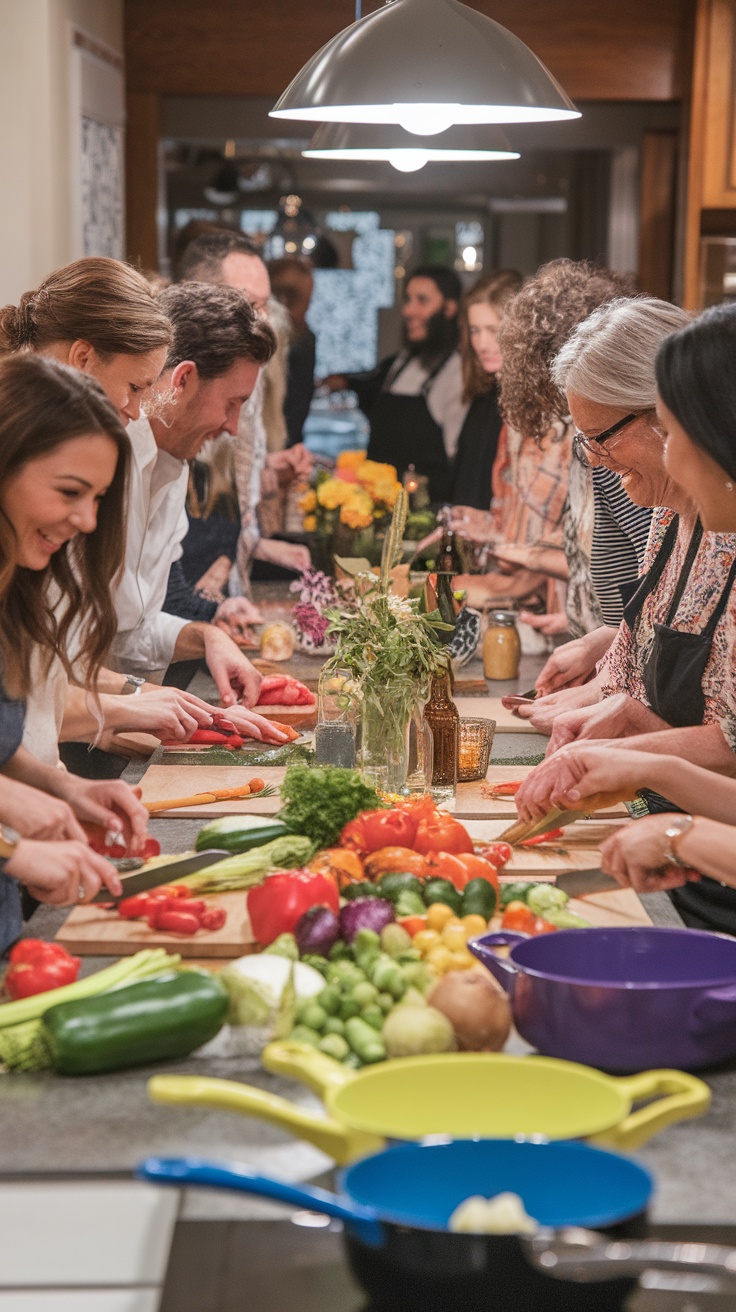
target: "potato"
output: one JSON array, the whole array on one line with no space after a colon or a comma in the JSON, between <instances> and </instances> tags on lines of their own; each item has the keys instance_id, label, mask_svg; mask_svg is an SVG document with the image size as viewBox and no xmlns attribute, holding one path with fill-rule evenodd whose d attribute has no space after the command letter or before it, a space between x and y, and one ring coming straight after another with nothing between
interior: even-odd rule
<instances>
[{"instance_id":1,"label":"potato","mask_svg":"<svg viewBox=\"0 0 736 1312\"><path fill-rule=\"evenodd\" d=\"M427 999L430 1006L443 1013L452 1024L460 1051L501 1051L508 1037L511 1026L511 1008L507 995L490 975L474 970L461 972L454 971L447 974L434 986Z\"/></svg>"}]
</instances>

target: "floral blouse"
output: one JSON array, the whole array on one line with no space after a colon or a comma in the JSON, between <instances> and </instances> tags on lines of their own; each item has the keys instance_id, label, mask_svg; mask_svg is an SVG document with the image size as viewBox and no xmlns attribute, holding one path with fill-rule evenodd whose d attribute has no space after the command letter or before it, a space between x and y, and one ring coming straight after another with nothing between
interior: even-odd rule
<instances>
[{"instance_id":1,"label":"floral blouse","mask_svg":"<svg viewBox=\"0 0 736 1312\"><path fill-rule=\"evenodd\" d=\"M567 494L571 455L571 428L558 424L540 443L534 438L524 437L504 423L500 434L492 481L492 513L494 525L506 541L522 545L563 546L562 518Z\"/></svg>"},{"instance_id":2,"label":"floral blouse","mask_svg":"<svg viewBox=\"0 0 736 1312\"><path fill-rule=\"evenodd\" d=\"M649 706L643 683L643 670L652 649L655 623L666 623L670 605L685 559L693 527L681 520L674 549L657 586L645 600L633 634L624 619L616 638L601 664L604 696L623 692ZM700 633L716 607L736 553L736 534L704 532L672 626L684 632ZM736 598L734 594L716 629L702 684L706 705L704 723L718 723L730 747L736 752L736 682L733 677L736 661ZM673 511L660 507L654 514L643 566L644 574L651 568L673 515Z\"/></svg>"}]
</instances>

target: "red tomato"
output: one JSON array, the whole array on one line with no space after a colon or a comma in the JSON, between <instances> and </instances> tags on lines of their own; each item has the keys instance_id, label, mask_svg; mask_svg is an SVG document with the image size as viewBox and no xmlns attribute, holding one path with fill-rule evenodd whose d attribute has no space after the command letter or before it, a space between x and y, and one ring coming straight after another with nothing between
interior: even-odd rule
<instances>
[{"instance_id":1,"label":"red tomato","mask_svg":"<svg viewBox=\"0 0 736 1312\"><path fill-rule=\"evenodd\" d=\"M503 868L511 858L512 854L512 848L508 843L502 842L495 842L486 844L478 844L476 847L477 854L487 860L494 866L497 871Z\"/></svg>"},{"instance_id":2,"label":"red tomato","mask_svg":"<svg viewBox=\"0 0 736 1312\"><path fill-rule=\"evenodd\" d=\"M224 927L227 916L226 908L217 906L207 909L200 918L200 924L203 929L211 931L215 931Z\"/></svg>"},{"instance_id":3,"label":"red tomato","mask_svg":"<svg viewBox=\"0 0 736 1312\"><path fill-rule=\"evenodd\" d=\"M364 811L345 827L341 835L340 843L347 843L361 851L371 853L390 846L412 848L417 830L417 821L410 815L397 807L390 810L380 810Z\"/></svg>"},{"instance_id":4,"label":"red tomato","mask_svg":"<svg viewBox=\"0 0 736 1312\"><path fill-rule=\"evenodd\" d=\"M457 853L474 853L473 841L462 824L444 812L438 812L435 818L420 819L413 845L415 850L423 855L432 852Z\"/></svg>"},{"instance_id":5,"label":"red tomato","mask_svg":"<svg viewBox=\"0 0 736 1312\"><path fill-rule=\"evenodd\" d=\"M407 917L399 919L398 923L412 938L418 933L427 928L427 920L426 916L414 915L416 916Z\"/></svg>"},{"instance_id":6,"label":"red tomato","mask_svg":"<svg viewBox=\"0 0 736 1312\"><path fill-rule=\"evenodd\" d=\"M444 851L429 851L426 856L427 878L443 878L448 880L461 892L473 876L468 871L458 856Z\"/></svg>"},{"instance_id":7,"label":"red tomato","mask_svg":"<svg viewBox=\"0 0 736 1312\"><path fill-rule=\"evenodd\" d=\"M9 955L10 964L24 963L33 965L37 962L61 959L67 959L71 956L61 944L30 938L21 940L15 944Z\"/></svg>"},{"instance_id":8,"label":"red tomato","mask_svg":"<svg viewBox=\"0 0 736 1312\"><path fill-rule=\"evenodd\" d=\"M497 870L490 861L480 856L473 854L462 853L456 857L465 867L468 874L468 881L475 878L484 878L493 886L497 894L499 885Z\"/></svg>"}]
</instances>

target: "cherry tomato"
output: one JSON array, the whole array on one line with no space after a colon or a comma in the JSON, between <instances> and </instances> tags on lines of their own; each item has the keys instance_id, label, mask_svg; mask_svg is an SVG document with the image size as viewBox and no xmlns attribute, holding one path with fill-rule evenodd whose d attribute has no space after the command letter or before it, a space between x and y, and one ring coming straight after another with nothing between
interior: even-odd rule
<instances>
[{"instance_id":1,"label":"cherry tomato","mask_svg":"<svg viewBox=\"0 0 736 1312\"><path fill-rule=\"evenodd\" d=\"M476 845L476 853L487 860L495 867L497 871L503 868L511 858L512 854L512 848L508 843L502 842L493 842L495 843L482 844Z\"/></svg>"},{"instance_id":2,"label":"cherry tomato","mask_svg":"<svg viewBox=\"0 0 736 1312\"><path fill-rule=\"evenodd\" d=\"M413 845L415 850L423 855L434 851L448 853L473 853L474 849L473 841L462 824L446 813L438 812L435 818L422 819L419 823Z\"/></svg>"},{"instance_id":3,"label":"cherry tomato","mask_svg":"<svg viewBox=\"0 0 736 1312\"><path fill-rule=\"evenodd\" d=\"M507 904L501 923L501 928L531 934L533 933L533 928L536 918L534 914L526 904L520 901L514 901Z\"/></svg>"},{"instance_id":4,"label":"cherry tomato","mask_svg":"<svg viewBox=\"0 0 736 1312\"><path fill-rule=\"evenodd\" d=\"M152 914L147 918L150 928L160 931L188 936L195 934L200 927L200 920L190 912L180 912L173 904L169 907L165 904L155 908Z\"/></svg>"},{"instance_id":5,"label":"cherry tomato","mask_svg":"<svg viewBox=\"0 0 736 1312\"><path fill-rule=\"evenodd\" d=\"M211 931L215 931L224 927L226 921L227 915L226 909L222 907L212 907L205 910L200 919L200 924L203 929Z\"/></svg>"},{"instance_id":6,"label":"cherry tomato","mask_svg":"<svg viewBox=\"0 0 736 1312\"><path fill-rule=\"evenodd\" d=\"M443 851L429 851L425 859L427 870L427 878L439 877L449 880L460 892L464 889L469 880L476 876L470 874L457 855Z\"/></svg>"},{"instance_id":7,"label":"cherry tomato","mask_svg":"<svg viewBox=\"0 0 736 1312\"><path fill-rule=\"evenodd\" d=\"M405 929L412 939L419 933L427 930L427 920L426 916L417 915L401 918L398 922L401 927Z\"/></svg>"},{"instance_id":8,"label":"cherry tomato","mask_svg":"<svg viewBox=\"0 0 736 1312\"><path fill-rule=\"evenodd\" d=\"M122 899L117 905L117 912L123 918L132 920L145 918L149 914L150 906L152 900L147 893L141 893Z\"/></svg>"},{"instance_id":9,"label":"cherry tomato","mask_svg":"<svg viewBox=\"0 0 736 1312\"><path fill-rule=\"evenodd\" d=\"M497 894L499 885L497 870L489 860L475 854L461 853L456 857L464 866L468 874L468 881L475 878L484 878L493 886Z\"/></svg>"}]
</instances>

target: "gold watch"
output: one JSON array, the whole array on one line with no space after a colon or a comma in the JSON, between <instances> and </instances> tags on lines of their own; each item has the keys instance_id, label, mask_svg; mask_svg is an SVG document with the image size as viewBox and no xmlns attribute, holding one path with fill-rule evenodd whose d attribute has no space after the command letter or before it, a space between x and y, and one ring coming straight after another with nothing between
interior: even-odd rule
<instances>
[{"instance_id":1,"label":"gold watch","mask_svg":"<svg viewBox=\"0 0 736 1312\"><path fill-rule=\"evenodd\" d=\"M690 863L681 859L678 854L677 848L685 834L689 831L693 824L693 816L689 814L675 816L665 831L666 844L663 855L663 864L675 866L686 869L690 868Z\"/></svg>"}]
</instances>

